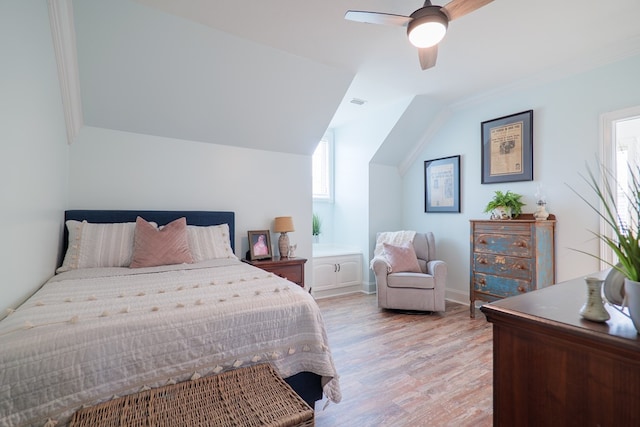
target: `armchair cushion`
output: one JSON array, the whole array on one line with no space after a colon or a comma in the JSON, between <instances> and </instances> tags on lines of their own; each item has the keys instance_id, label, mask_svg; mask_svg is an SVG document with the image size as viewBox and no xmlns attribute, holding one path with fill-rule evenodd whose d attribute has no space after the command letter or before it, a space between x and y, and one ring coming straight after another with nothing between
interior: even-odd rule
<instances>
[{"instance_id":1,"label":"armchair cushion","mask_svg":"<svg viewBox=\"0 0 640 427\"><path fill-rule=\"evenodd\" d=\"M392 273L387 276L387 286L390 288L403 288L426 289L434 289L435 285L434 277L431 275L419 273Z\"/></svg>"},{"instance_id":2,"label":"armchair cushion","mask_svg":"<svg viewBox=\"0 0 640 427\"><path fill-rule=\"evenodd\" d=\"M413 245L404 245L400 246L383 243L384 250L383 255L387 260L391 268L391 272L395 273L404 272L422 273Z\"/></svg>"}]
</instances>

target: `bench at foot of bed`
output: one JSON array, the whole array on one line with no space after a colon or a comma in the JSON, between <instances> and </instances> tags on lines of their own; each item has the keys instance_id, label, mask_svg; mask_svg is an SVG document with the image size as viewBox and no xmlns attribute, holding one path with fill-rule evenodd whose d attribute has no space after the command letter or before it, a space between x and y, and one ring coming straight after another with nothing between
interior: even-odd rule
<instances>
[{"instance_id":1,"label":"bench at foot of bed","mask_svg":"<svg viewBox=\"0 0 640 427\"><path fill-rule=\"evenodd\" d=\"M149 390L122 397L94 406L82 409L75 413L70 424L74 427L87 426L93 427L118 425L135 426L174 426L178 425L195 426L258 426L265 425L283 427L298 426L305 427L314 425L314 411L274 370L269 364L259 364L193 380Z\"/></svg>"}]
</instances>

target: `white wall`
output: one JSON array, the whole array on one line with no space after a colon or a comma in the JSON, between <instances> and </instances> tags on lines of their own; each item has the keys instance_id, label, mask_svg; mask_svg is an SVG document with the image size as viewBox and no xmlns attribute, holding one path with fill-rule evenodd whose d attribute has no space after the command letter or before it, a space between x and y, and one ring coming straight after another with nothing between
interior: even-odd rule
<instances>
[{"instance_id":1,"label":"white wall","mask_svg":"<svg viewBox=\"0 0 640 427\"><path fill-rule=\"evenodd\" d=\"M334 203L325 201L313 201L313 212L318 214L321 222L321 232L318 239L320 244L333 244L334 240Z\"/></svg>"},{"instance_id":2,"label":"white wall","mask_svg":"<svg viewBox=\"0 0 640 427\"><path fill-rule=\"evenodd\" d=\"M369 223L371 213L369 197L370 185L369 168L370 160L403 113L411 101L411 98L398 101L391 105L372 111L371 115L369 120L356 122L346 125L334 130L335 148L335 203L333 207L333 243L343 246L356 247L361 249L363 254L363 272L362 277L367 287L369 275L370 244L371 231ZM378 214L394 216L398 213L390 213L388 205Z\"/></svg>"},{"instance_id":3,"label":"white wall","mask_svg":"<svg viewBox=\"0 0 640 427\"><path fill-rule=\"evenodd\" d=\"M599 120L602 113L640 104L640 87L637 83L637 77L640 73L640 55L626 60L565 79L509 92L464 108L458 108L430 141L403 178L404 204L404 227L414 229L435 231L439 256L449 263L448 297L468 302L470 258L469 247L469 220L488 217L482 211L495 190L510 190L524 194L525 212L533 212L535 208L534 192L541 183L548 199L547 210L557 216L556 248L557 280L562 281L590 273L599 269L596 260L569 249L577 248L598 254L597 240L590 236L588 230L598 231L598 218L569 188L567 183L582 192L586 190L578 174L586 172L585 163L595 164L600 138ZM496 184L480 184L480 122L529 109L534 109L534 181ZM424 207L423 161L456 154L461 154L461 198L462 214L425 214Z\"/></svg>"},{"instance_id":4,"label":"white wall","mask_svg":"<svg viewBox=\"0 0 640 427\"><path fill-rule=\"evenodd\" d=\"M368 267L368 261L372 259L376 240L375 233L383 231L394 231L403 229L403 209L402 178L397 167L375 164L372 163L369 168L370 174L369 203L369 228L372 234L370 238L368 249L368 253L365 258L368 270L366 274L363 276L369 285L368 289L372 292L375 291L375 277L372 271Z\"/></svg>"},{"instance_id":5,"label":"white wall","mask_svg":"<svg viewBox=\"0 0 640 427\"><path fill-rule=\"evenodd\" d=\"M311 259L311 221L312 213L311 190L311 156L287 154L151 136L91 127L86 127L81 130L78 140L70 149L70 209L139 209L162 210L227 210L236 212L236 255L242 258L248 248L247 230L270 230L274 254L278 254L277 241L279 234L272 231L275 216L292 216L296 231L289 234L291 244L297 244L297 256ZM310 282L310 261L306 269Z\"/></svg>"},{"instance_id":6,"label":"white wall","mask_svg":"<svg viewBox=\"0 0 640 427\"><path fill-rule=\"evenodd\" d=\"M64 120L46 2L40 0L0 1L0 50L2 57L0 73L0 179L2 204L0 227L0 267L2 274L0 285L0 317L4 316L7 308L16 307L53 274L57 262L63 210L67 200L66 182L67 178L67 148Z\"/></svg>"}]
</instances>

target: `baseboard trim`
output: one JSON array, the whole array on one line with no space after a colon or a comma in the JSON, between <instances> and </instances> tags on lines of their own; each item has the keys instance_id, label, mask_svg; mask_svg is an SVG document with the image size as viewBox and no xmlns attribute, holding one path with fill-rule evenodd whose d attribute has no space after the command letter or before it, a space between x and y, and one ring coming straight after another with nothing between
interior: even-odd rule
<instances>
[{"instance_id":1,"label":"baseboard trim","mask_svg":"<svg viewBox=\"0 0 640 427\"><path fill-rule=\"evenodd\" d=\"M341 287L336 287L325 289L316 289L312 288L312 295L317 299L329 298L333 297L349 295L350 294L361 293L369 295L376 294L377 291L375 282L371 283L363 283L360 285L352 285ZM469 306L470 302L468 293L454 289L447 289L445 295L445 300Z\"/></svg>"},{"instance_id":2,"label":"baseboard trim","mask_svg":"<svg viewBox=\"0 0 640 427\"><path fill-rule=\"evenodd\" d=\"M454 289L447 289L445 293L445 299L449 301L469 306L470 302L469 296L467 292L461 291Z\"/></svg>"},{"instance_id":3,"label":"baseboard trim","mask_svg":"<svg viewBox=\"0 0 640 427\"><path fill-rule=\"evenodd\" d=\"M341 296L358 293L364 293L360 286L356 285L342 287L338 287L327 289L319 289L319 290L312 288L311 293L315 299L321 299L334 297Z\"/></svg>"}]
</instances>

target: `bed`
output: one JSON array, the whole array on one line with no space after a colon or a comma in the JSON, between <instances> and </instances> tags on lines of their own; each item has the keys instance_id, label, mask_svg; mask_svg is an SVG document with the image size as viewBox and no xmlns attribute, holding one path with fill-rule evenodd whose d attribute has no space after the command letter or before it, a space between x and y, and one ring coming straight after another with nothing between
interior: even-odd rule
<instances>
[{"instance_id":1,"label":"bed","mask_svg":"<svg viewBox=\"0 0 640 427\"><path fill-rule=\"evenodd\" d=\"M55 276L25 302L0 322L0 425L64 425L78 409L144 390L267 362L311 405L325 394L327 401L340 402L340 388L321 314L313 298L302 288L284 279L240 261L234 254L234 212L172 211L82 211L66 211L64 233L65 257ZM141 257L142 225L167 231L186 217L190 263L130 266ZM179 247L185 248L182 227L176 235ZM150 232L153 239L162 233Z\"/></svg>"}]
</instances>

